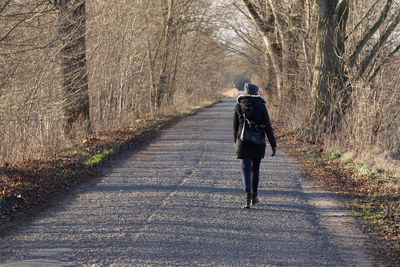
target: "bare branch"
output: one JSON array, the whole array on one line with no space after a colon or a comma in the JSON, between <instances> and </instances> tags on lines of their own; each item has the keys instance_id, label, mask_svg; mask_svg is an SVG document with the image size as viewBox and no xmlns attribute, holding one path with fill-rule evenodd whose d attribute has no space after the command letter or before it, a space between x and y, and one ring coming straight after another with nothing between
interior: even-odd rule
<instances>
[{"instance_id":1,"label":"bare branch","mask_svg":"<svg viewBox=\"0 0 400 267\"><path fill-rule=\"evenodd\" d=\"M274 32L274 27L269 26L272 24L270 22L274 20L272 13L268 21L264 20L257 11L257 9L256 7L251 1L247 0L242 0L246 6L248 10L260 31L264 33L269 33Z\"/></svg>"},{"instance_id":2,"label":"bare branch","mask_svg":"<svg viewBox=\"0 0 400 267\"><path fill-rule=\"evenodd\" d=\"M387 55L384 59L375 69L373 73L369 78L368 81L371 82L379 72L384 65L388 62L390 58L396 54L396 53L400 51L400 45L398 45L392 52Z\"/></svg>"},{"instance_id":3,"label":"bare branch","mask_svg":"<svg viewBox=\"0 0 400 267\"><path fill-rule=\"evenodd\" d=\"M358 79L363 75L365 71L368 67L373 59L386 41L393 32L399 23L400 21L400 9L399 7L392 22L391 22L379 40L374 46L368 55L364 59L361 64L360 68L357 74L356 79Z\"/></svg>"},{"instance_id":4,"label":"bare branch","mask_svg":"<svg viewBox=\"0 0 400 267\"><path fill-rule=\"evenodd\" d=\"M346 41L350 35L363 23L366 18L368 18L370 14L371 14L373 9L381 0L376 0L369 9L364 16L354 27L350 32L345 38Z\"/></svg>"},{"instance_id":5,"label":"bare branch","mask_svg":"<svg viewBox=\"0 0 400 267\"><path fill-rule=\"evenodd\" d=\"M41 2L40 2L29 11L31 12L26 13L25 17L21 19L12 27L11 28L5 35L0 38L0 42L1 42L8 38L15 29L18 28L19 25L23 23L30 18L29 16L33 14L36 16L36 15L33 11L47 1L45 0ZM2 11L1 9L0 12Z\"/></svg>"},{"instance_id":6,"label":"bare branch","mask_svg":"<svg viewBox=\"0 0 400 267\"><path fill-rule=\"evenodd\" d=\"M349 66L352 67L355 63L358 56L366 44L371 38L374 34L382 25L389 13L390 8L393 2L393 0L387 0L386 4L381 13L380 16L373 26L370 29L358 43L354 51L350 57L349 60Z\"/></svg>"}]
</instances>

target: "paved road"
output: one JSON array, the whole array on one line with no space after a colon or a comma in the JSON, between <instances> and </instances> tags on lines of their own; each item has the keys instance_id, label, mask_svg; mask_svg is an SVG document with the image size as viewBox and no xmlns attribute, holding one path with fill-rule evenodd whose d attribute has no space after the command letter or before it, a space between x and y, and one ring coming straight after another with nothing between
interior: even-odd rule
<instances>
[{"instance_id":1,"label":"paved road","mask_svg":"<svg viewBox=\"0 0 400 267\"><path fill-rule=\"evenodd\" d=\"M145 149L140 152L115 161L100 179L90 184L83 185L70 197L45 212L10 236L2 238L0 246L0 266L236 266L368 266L373 264L373 258L363 250L368 241L353 226L351 218L343 212L329 194L312 186L304 179L295 165L281 151L275 158L267 157L262 163L260 197L261 202L255 209L245 210L240 209L241 198L239 161L235 159L231 132L233 100L227 100L194 116L188 117L167 130Z\"/></svg>"}]
</instances>

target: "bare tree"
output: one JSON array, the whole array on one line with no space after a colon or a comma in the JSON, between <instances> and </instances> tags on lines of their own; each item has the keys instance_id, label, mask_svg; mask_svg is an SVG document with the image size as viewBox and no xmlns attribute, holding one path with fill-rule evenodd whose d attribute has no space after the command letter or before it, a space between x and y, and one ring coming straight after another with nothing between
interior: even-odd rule
<instances>
[{"instance_id":1,"label":"bare tree","mask_svg":"<svg viewBox=\"0 0 400 267\"><path fill-rule=\"evenodd\" d=\"M64 131L67 136L71 135L74 123L80 118L86 125L86 132L90 134L91 130L89 107L88 79L86 63L86 43L85 39L86 29L86 19L85 0L59 0L54 3L58 7L59 13L59 33L62 44L60 54L63 77L63 87L66 95L64 108L65 112L65 124Z\"/></svg>"},{"instance_id":2,"label":"bare tree","mask_svg":"<svg viewBox=\"0 0 400 267\"><path fill-rule=\"evenodd\" d=\"M275 23L276 19L273 13L272 8L269 1L260 0L258 1L246 0L242 0L247 9L253 21L262 35L263 40L267 50L276 75L276 83L278 99L282 97L282 93L284 80L283 74L281 57L282 53L282 49L279 43L276 38L276 34Z\"/></svg>"},{"instance_id":3,"label":"bare tree","mask_svg":"<svg viewBox=\"0 0 400 267\"><path fill-rule=\"evenodd\" d=\"M391 0L344 0L326 1L298 0L294 1L262 0L199 1L195 0L137 0L133 1L71 0L4 0L0 6L0 138L9 142L0 143L0 155L3 161L45 156L58 144L76 142L67 136L81 138L92 130L96 132L135 126L144 119L167 113L175 113L201 101L223 86L223 82L230 86L235 75L247 75L268 90L269 103L274 107L273 112L289 126L307 126L305 131L314 141L345 136L348 144L384 144L386 148L394 149L399 143L398 131L400 123L398 113L398 46L399 2Z\"/></svg>"},{"instance_id":4,"label":"bare tree","mask_svg":"<svg viewBox=\"0 0 400 267\"><path fill-rule=\"evenodd\" d=\"M383 8L379 17L372 27L368 30L361 40L357 44L355 49L351 55L349 59L349 66L352 67L356 62L356 60L358 56L367 43L380 27L381 27L389 13L393 0L387 0L386 3L385 7ZM367 15L369 12L368 10Z\"/></svg>"},{"instance_id":5,"label":"bare tree","mask_svg":"<svg viewBox=\"0 0 400 267\"><path fill-rule=\"evenodd\" d=\"M395 30L398 25L399 25L400 19L400 8L398 8L396 13L395 13L393 21L391 21L381 36L378 41L373 47L367 56L362 61L357 73L356 78L359 79L364 73L369 66L373 59L375 58L390 36ZM394 49L392 53L396 53L397 49ZM386 8L384 10L386 13ZM367 36L365 38L369 36L367 34Z\"/></svg>"},{"instance_id":6,"label":"bare tree","mask_svg":"<svg viewBox=\"0 0 400 267\"><path fill-rule=\"evenodd\" d=\"M344 110L348 104L350 93L347 84L348 77L344 70L344 62L343 58L345 50L345 37L346 25L349 13L347 0L337 0L333 1L323 0L318 1L319 17L317 39L315 54L313 81L311 91L313 105L312 106L308 125L310 130L309 134L312 140L316 141L320 135L337 129L343 117Z\"/></svg>"}]
</instances>

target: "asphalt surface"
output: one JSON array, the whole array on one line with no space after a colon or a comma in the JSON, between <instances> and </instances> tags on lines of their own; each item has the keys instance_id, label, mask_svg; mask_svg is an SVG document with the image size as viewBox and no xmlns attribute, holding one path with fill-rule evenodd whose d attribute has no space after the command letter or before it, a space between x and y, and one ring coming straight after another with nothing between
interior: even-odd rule
<instances>
[{"instance_id":1,"label":"asphalt surface","mask_svg":"<svg viewBox=\"0 0 400 267\"><path fill-rule=\"evenodd\" d=\"M226 100L194 116L190 116L164 131L160 137L143 150L114 161L101 178L80 187L69 197L43 212L34 220L20 227L16 231L1 239L0 250L0 266L227 266L371 266L375 261L364 248L369 242L356 228L351 217L344 211L330 194L313 186L302 176L297 167L285 154L278 150L278 156L265 158L261 164L260 204L249 210L240 209L241 202L240 163L235 157L232 139L232 119L234 100Z\"/></svg>"}]
</instances>

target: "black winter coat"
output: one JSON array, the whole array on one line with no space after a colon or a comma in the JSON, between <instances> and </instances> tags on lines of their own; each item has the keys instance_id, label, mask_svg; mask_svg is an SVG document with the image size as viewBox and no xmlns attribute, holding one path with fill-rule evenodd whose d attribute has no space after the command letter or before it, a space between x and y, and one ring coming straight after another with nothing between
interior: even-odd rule
<instances>
[{"instance_id":1,"label":"black winter coat","mask_svg":"<svg viewBox=\"0 0 400 267\"><path fill-rule=\"evenodd\" d=\"M242 130L244 119L242 113L241 105L246 115L247 119L263 125L265 126L265 133L271 146L272 147L276 147L276 141L271 124L266 106L265 105L266 101L262 97L258 96L240 96L238 99L238 103L235 108L233 124L233 129L234 139L236 146L236 154L238 159L249 158L264 158L266 146L262 146L253 144L240 140L240 135Z\"/></svg>"}]
</instances>

